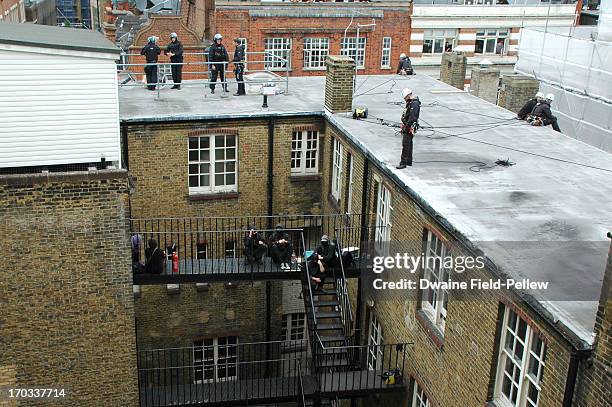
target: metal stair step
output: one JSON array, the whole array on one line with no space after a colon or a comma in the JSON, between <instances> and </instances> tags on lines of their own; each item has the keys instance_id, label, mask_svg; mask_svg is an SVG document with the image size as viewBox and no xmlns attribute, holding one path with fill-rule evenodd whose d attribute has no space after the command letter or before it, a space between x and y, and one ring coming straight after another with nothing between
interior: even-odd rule
<instances>
[{"instance_id":1,"label":"metal stair step","mask_svg":"<svg viewBox=\"0 0 612 407\"><path fill-rule=\"evenodd\" d=\"M342 330L343 326L342 324L338 323L317 323L316 327L317 331L341 330Z\"/></svg>"},{"instance_id":2,"label":"metal stair step","mask_svg":"<svg viewBox=\"0 0 612 407\"><path fill-rule=\"evenodd\" d=\"M349 362L347 358L335 358L333 359L322 359L318 360L317 365L320 367L341 367L348 366Z\"/></svg>"},{"instance_id":3,"label":"metal stair step","mask_svg":"<svg viewBox=\"0 0 612 407\"><path fill-rule=\"evenodd\" d=\"M325 290L314 290L313 292L313 296L321 296L332 295L337 296L337 292L334 290L327 290L323 289Z\"/></svg>"},{"instance_id":4,"label":"metal stair step","mask_svg":"<svg viewBox=\"0 0 612 407\"><path fill-rule=\"evenodd\" d=\"M340 318L341 316L339 312L337 311L315 311L316 313L316 317L319 318Z\"/></svg>"},{"instance_id":5,"label":"metal stair step","mask_svg":"<svg viewBox=\"0 0 612 407\"><path fill-rule=\"evenodd\" d=\"M339 334L335 335L324 335L320 336L321 342L325 343L338 342L343 342L347 340L346 336L343 334Z\"/></svg>"},{"instance_id":6,"label":"metal stair step","mask_svg":"<svg viewBox=\"0 0 612 407\"><path fill-rule=\"evenodd\" d=\"M317 301L314 301L314 306L317 307L330 307L339 306L339 301L335 300L321 300Z\"/></svg>"}]
</instances>

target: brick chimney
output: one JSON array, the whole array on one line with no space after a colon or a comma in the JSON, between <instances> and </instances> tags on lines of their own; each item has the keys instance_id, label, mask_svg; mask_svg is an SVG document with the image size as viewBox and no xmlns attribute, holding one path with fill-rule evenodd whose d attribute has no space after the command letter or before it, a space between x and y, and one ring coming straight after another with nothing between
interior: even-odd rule
<instances>
[{"instance_id":1,"label":"brick chimney","mask_svg":"<svg viewBox=\"0 0 612 407\"><path fill-rule=\"evenodd\" d=\"M526 102L531 98L533 98L539 89L539 81L528 76L513 74L502 76L502 83L499 95L498 105L511 111L517 113Z\"/></svg>"},{"instance_id":2,"label":"brick chimney","mask_svg":"<svg viewBox=\"0 0 612 407\"><path fill-rule=\"evenodd\" d=\"M441 61L440 76L440 80L450 85L459 89L464 90L465 84L467 61L466 56L461 52L456 51L451 53L444 53Z\"/></svg>"},{"instance_id":3,"label":"brick chimney","mask_svg":"<svg viewBox=\"0 0 612 407\"><path fill-rule=\"evenodd\" d=\"M500 73L499 69L494 68L489 61L484 61L477 67L473 67L471 71L470 92L474 95L491 103L496 104L497 100L499 84Z\"/></svg>"},{"instance_id":4,"label":"brick chimney","mask_svg":"<svg viewBox=\"0 0 612 407\"><path fill-rule=\"evenodd\" d=\"M327 56L326 63L327 68L326 72L325 95L325 108L333 113L344 112L348 112L352 111L353 86L355 71L355 63L353 59L347 56Z\"/></svg>"}]
</instances>

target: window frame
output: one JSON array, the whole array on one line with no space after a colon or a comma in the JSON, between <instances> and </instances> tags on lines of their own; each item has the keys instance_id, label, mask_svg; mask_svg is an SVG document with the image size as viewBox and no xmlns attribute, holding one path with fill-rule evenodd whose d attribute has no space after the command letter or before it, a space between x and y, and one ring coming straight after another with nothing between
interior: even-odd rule
<instances>
[{"instance_id":1,"label":"window frame","mask_svg":"<svg viewBox=\"0 0 612 407\"><path fill-rule=\"evenodd\" d=\"M290 313L282 314L281 321L281 331L280 340L285 342L287 344L294 344L303 341L308 337L307 333L306 316L305 312L296 312ZM294 336L299 336L295 338Z\"/></svg>"},{"instance_id":2,"label":"window frame","mask_svg":"<svg viewBox=\"0 0 612 407\"><path fill-rule=\"evenodd\" d=\"M268 37L264 39L264 68L273 71L291 70L292 38L280 37ZM282 66L283 62L269 56L268 53L270 53L286 60L287 62L287 66ZM273 46L271 49L269 46L269 41ZM279 48L275 47L280 44Z\"/></svg>"},{"instance_id":3,"label":"window frame","mask_svg":"<svg viewBox=\"0 0 612 407\"><path fill-rule=\"evenodd\" d=\"M195 339L192 346L193 370L194 383L208 383L228 381L233 381L238 379L239 364L239 339L237 335L227 335L229 336L211 338ZM225 376L219 376L219 369L224 368L227 373L229 367L235 367L235 375L230 376L226 374ZM205 371L212 369L213 377L206 380ZM235 349L235 354L229 357L229 349ZM212 358L206 356L207 350L212 350ZM224 357L220 356L220 349L225 351ZM201 352L201 360L196 356L196 352ZM219 345L221 339L225 340L225 345ZM220 358L224 361L223 366L219 363ZM231 338L235 339L235 343L230 343ZM235 359L235 362L227 362L231 359ZM206 361L212 361L212 364L206 364ZM200 368L202 373L197 373Z\"/></svg>"},{"instance_id":4,"label":"window frame","mask_svg":"<svg viewBox=\"0 0 612 407\"><path fill-rule=\"evenodd\" d=\"M341 37L341 55L351 57L354 61L357 69L365 69L366 54L367 46L367 37ZM360 54L362 55L360 60Z\"/></svg>"},{"instance_id":5,"label":"window frame","mask_svg":"<svg viewBox=\"0 0 612 407\"><path fill-rule=\"evenodd\" d=\"M305 37L303 40L303 53L304 51L303 66L303 70L326 70L326 65L325 61L329 53L329 49L330 41L328 37ZM314 52L316 56L315 58L316 64L313 64L313 58L312 53ZM322 47L323 43L325 43L325 47ZM317 47L313 47L312 45L317 45Z\"/></svg>"},{"instance_id":6,"label":"window frame","mask_svg":"<svg viewBox=\"0 0 612 407\"><path fill-rule=\"evenodd\" d=\"M500 28L498 29L482 29L477 31L476 35L475 44L475 48L474 53L478 55L498 55L503 56L507 54L508 50L507 51L510 35L510 28ZM497 45L500 39L503 39L503 46L501 52L497 53ZM477 51L477 45L479 41L482 41L482 51L480 52ZM491 41L493 45L492 51L487 51L487 46ZM495 34L491 34L492 31L495 31Z\"/></svg>"},{"instance_id":7,"label":"window frame","mask_svg":"<svg viewBox=\"0 0 612 407\"><path fill-rule=\"evenodd\" d=\"M446 256L450 256L450 251L444 239L429 229L425 228L424 233L425 253L426 257L424 266L422 271L423 279L430 281L450 281L450 269L443 268L443 261ZM421 293L421 309L438 329L444 334L445 324L447 316L448 290L441 288L435 289L430 288L424 289ZM429 255L439 257L442 261L434 263L434 268L430 267ZM426 293L431 293L432 300L426 299L430 296ZM432 248L432 244L439 247L439 254L436 246Z\"/></svg>"},{"instance_id":8,"label":"window frame","mask_svg":"<svg viewBox=\"0 0 612 407\"><path fill-rule=\"evenodd\" d=\"M210 134L212 135L189 136L188 139L187 164L187 184L190 195L211 194L220 193L237 192L238 188L238 135L234 134ZM228 174L234 174L234 183L216 186L216 176L221 174L216 172L216 165L223 162L224 172L224 183ZM208 165L208 186L202 186L202 176L206 176L206 172L201 172L202 165ZM224 137L223 147L217 147L217 137ZM217 150L224 149L222 160L217 160ZM208 148L202 148L201 139L208 138ZM197 176L198 186L191 186L191 178ZM227 158L227 151L233 149L234 156L231 160ZM202 151L208 150L208 160L202 160ZM198 139L198 148L193 148L191 143L192 139ZM197 160L192 160L190 154L197 150ZM234 171L227 171L227 164L233 163ZM198 169L197 174L192 171L192 166L197 166ZM233 145L228 145L228 138L233 138Z\"/></svg>"},{"instance_id":9,"label":"window frame","mask_svg":"<svg viewBox=\"0 0 612 407\"><path fill-rule=\"evenodd\" d=\"M430 399L424 389L420 386L416 380L414 380L413 395L410 407L431 407Z\"/></svg>"},{"instance_id":10,"label":"window frame","mask_svg":"<svg viewBox=\"0 0 612 407\"><path fill-rule=\"evenodd\" d=\"M391 59L392 41L392 37L383 37L381 51L381 68L386 69L390 69L391 67ZM385 44L386 40L388 40L388 44L386 47ZM385 64L385 59L387 59L387 61Z\"/></svg>"},{"instance_id":11,"label":"window frame","mask_svg":"<svg viewBox=\"0 0 612 407\"><path fill-rule=\"evenodd\" d=\"M383 353L382 347L384 339L382 326L375 313L371 309L370 313L370 317L368 325L368 342L367 365L370 371L381 369L383 361L382 359Z\"/></svg>"},{"instance_id":12,"label":"window frame","mask_svg":"<svg viewBox=\"0 0 612 407\"><path fill-rule=\"evenodd\" d=\"M390 240L392 226L392 222L391 220L393 211L392 200L392 195L390 190L382 181L378 181L377 190L376 222L375 225L375 240L376 250L380 253L386 253L389 249L388 244Z\"/></svg>"},{"instance_id":13,"label":"window frame","mask_svg":"<svg viewBox=\"0 0 612 407\"><path fill-rule=\"evenodd\" d=\"M347 192L345 210L345 214L350 214L352 211L353 186L354 161L353 154L347 152L347 169L348 167L347 174Z\"/></svg>"},{"instance_id":14,"label":"window frame","mask_svg":"<svg viewBox=\"0 0 612 407\"><path fill-rule=\"evenodd\" d=\"M498 351L498 361L494 397L495 403L501 407L537 407L542 388L541 383L544 370L546 366L546 355L547 347L546 343L539 333L533 330L529 323L510 307L506 305L504 315ZM512 376L516 375L516 368L520 374L518 383L511 379L511 391L516 384L516 403L512 402L504 392L504 379L508 377L507 367L509 359L513 365ZM528 401L531 385L537 390L538 399L535 403ZM516 358L517 341L519 347L522 347L522 354L520 359ZM537 369L536 376L531 375L533 361L537 362ZM509 338L513 338L512 349L508 348L508 342ZM533 347L540 345L539 351L535 353ZM524 334L519 337L524 326ZM510 328L511 321L515 327Z\"/></svg>"},{"instance_id":15,"label":"window frame","mask_svg":"<svg viewBox=\"0 0 612 407\"><path fill-rule=\"evenodd\" d=\"M450 43L451 45L451 49L455 48L458 35L458 29L426 29L424 31L423 44L422 55L431 56L440 55L444 53L447 44ZM436 41L441 41L441 48L440 52L436 52ZM428 41L432 42L431 43L431 51L427 52L425 48Z\"/></svg>"},{"instance_id":16,"label":"window frame","mask_svg":"<svg viewBox=\"0 0 612 407\"><path fill-rule=\"evenodd\" d=\"M343 170L342 163L343 161L344 147L338 138L333 138L334 145L332 159L332 172L331 193L332 197L339 203L340 203L342 196L342 178Z\"/></svg>"},{"instance_id":17,"label":"window frame","mask_svg":"<svg viewBox=\"0 0 612 407\"><path fill-rule=\"evenodd\" d=\"M291 142L291 151L290 170L292 175L307 175L318 174L319 170L318 166L319 156L320 135L318 130L303 130L301 131L293 131ZM308 168L308 163L314 160L314 167ZM299 162L299 166L294 166L295 161ZM299 143L299 147L294 149L294 147ZM314 148L312 147L312 143L314 143ZM314 135L314 139L310 138Z\"/></svg>"}]
</instances>

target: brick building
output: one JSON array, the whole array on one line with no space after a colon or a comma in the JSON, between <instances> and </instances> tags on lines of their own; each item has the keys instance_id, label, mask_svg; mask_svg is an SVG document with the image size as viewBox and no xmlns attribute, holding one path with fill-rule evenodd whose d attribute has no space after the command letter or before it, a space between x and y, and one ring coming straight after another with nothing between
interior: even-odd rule
<instances>
[{"instance_id":1,"label":"brick building","mask_svg":"<svg viewBox=\"0 0 612 407\"><path fill-rule=\"evenodd\" d=\"M0 22L9 22L22 23L26 21L25 0L2 0L0 3Z\"/></svg>"}]
</instances>

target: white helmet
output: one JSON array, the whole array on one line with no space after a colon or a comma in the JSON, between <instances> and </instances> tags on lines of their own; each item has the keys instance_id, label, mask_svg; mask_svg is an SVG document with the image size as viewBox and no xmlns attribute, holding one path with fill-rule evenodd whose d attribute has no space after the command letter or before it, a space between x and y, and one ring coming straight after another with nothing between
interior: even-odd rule
<instances>
[{"instance_id":1,"label":"white helmet","mask_svg":"<svg viewBox=\"0 0 612 407\"><path fill-rule=\"evenodd\" d=\"M550 102L554 101L554 94L550 93L546 95L545 99Z\"/></svg>"},{"instance_id":2,"label":"white helmet","mask_svg":"<svg viewBox=\"0 0 612 407\"><path fill-rule=\"evenodd\" d=\"M406 58L406 54L405 53L401 53L400 56L401 60L402 59Z\"/></svg>"},{"instance_id":3,"label":"white helmet","mask_svg":"<svg viewBox=\"0 0 612 407\"><path fill-rule=\"evenodd\" d=\"M536 93L535 97L540 99L544 99L545 97L544 93L540 91Z\"/></svg>"},{"instance_id":4,"label":"white helmet","mask_svg":"<svg viewBox=\"0 0 612 407\"><path fill-rule=\"evenodd\" d=\"M402 91L402 98L405 99L406 99L406 97L412 94L412 90L409 88L404 88Z\"/></svg>"},{"instance_id":5,"label":"white helmet","mask_svg":"<svg viewBox=\"0 0 612 407\"><path fill-rule=\"evenodd\" d=\"M177 34L174 32L173 32L170 34L170 38L178 38Z\"/></svg>"},{"instance_id":6,"label":"white helmet","mask_svg":"<svg viewBox=\"0 0 612 407\"><path fill-rule=\"evenodd\" d=\"M216 33L218 34L215 34L214 39L215 41L220 40L223 38L221 34L220 33Z\"/></svg>"}]
</instances>

